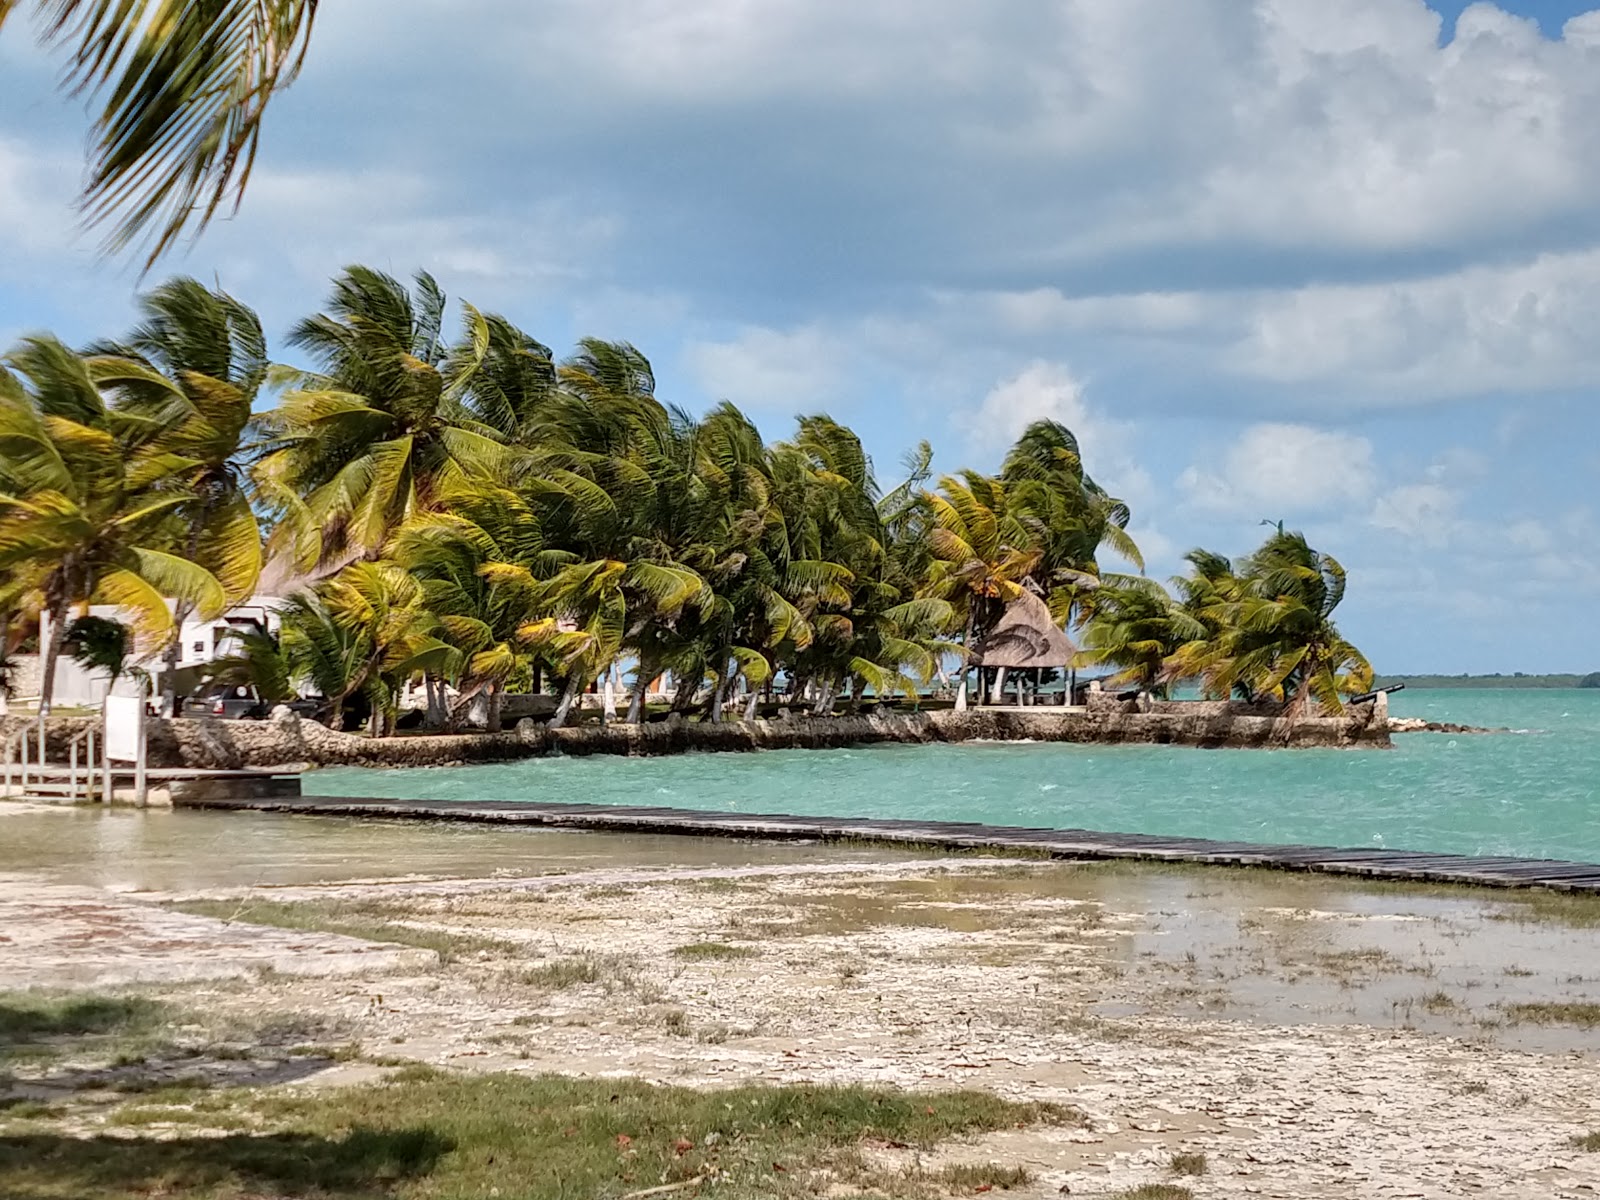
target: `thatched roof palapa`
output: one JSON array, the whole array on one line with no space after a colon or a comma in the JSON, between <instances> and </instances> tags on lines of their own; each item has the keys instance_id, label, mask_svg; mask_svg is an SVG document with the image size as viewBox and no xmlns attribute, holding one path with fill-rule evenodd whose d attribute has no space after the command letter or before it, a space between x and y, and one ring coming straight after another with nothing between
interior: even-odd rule
<instances>
[{"instance_id":1,"label":"thatched roof palapa","mask_svg":"<svg viewBox=\"0 0 1600 1200\"><path fill-rule=\"evenodd\" d=\"M1045 603L1031 592L1025 591L1015 600L1010 602L997 625L975 645L972 665L986 667L1003 667L1009 669L1066 668L1074 657L1076 651L1063 631L1055 624Z\"/></svg>"}]
</instances>

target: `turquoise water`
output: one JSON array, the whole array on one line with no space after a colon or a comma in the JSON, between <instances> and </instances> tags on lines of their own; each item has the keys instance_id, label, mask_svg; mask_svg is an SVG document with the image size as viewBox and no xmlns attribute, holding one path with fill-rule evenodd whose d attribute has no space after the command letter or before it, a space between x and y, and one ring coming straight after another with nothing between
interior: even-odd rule
<instances>
[{"instance_id":1,"label":"turquoise water","mask_svg":"<svg viewBox=\"0 0 1600 1200\"><path fill-rule=\"evenodd\" d=\"M1394 696L1393 715L1510 728L1518 732L1490 735L1399 734L1393 751L1194 750L1169 747L1093 747L1021 743L883 747L628 759L609 757L543 759L470 767L381 771L333 768L305 776L307 794L446 799L518 799L570 803L658 805L737 812L878 816L1204 837L1259 842L1328 844L1600 861L1600 691L1417 691Z\"/></svg>"}]
</instances>

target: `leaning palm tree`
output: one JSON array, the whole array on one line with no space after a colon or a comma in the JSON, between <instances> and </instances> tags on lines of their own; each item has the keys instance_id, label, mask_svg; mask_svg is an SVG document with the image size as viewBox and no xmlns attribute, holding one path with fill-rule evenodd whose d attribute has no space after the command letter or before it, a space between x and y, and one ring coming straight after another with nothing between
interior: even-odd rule
<instances>
[{"instance_id":1,"label":"leaning palm tree","mask_svg":"<svg viewBox=\"0 0 1600 1200\"><path fill-rule=\"evenodd\" d=\"M1214 694L1227 695L1236 691L1285 703L1285 714L1292 720L1304 715L1314 699L1326 713L1342 712L1342 695L1369 690L1373 671L1364 656L1339 631L1332 618L1345 593L1345 570L1334 557L1311 548L1302 534L1279 527L1256 552L1242 561L1235 580L1216 579L1219 597L1209 613L1220 627L1216 634L1194 646L1184 648L1177 657L1184 668L1197 672ZM1197 571L1220 566L1208 557L1196 562Z\"/></svg>"},{"instance_id":2,"label":"leaning palm tree","mask_svg":"<svg viewBox=\"0 0 1600 1200\"><path fill-rule=\"evenodd\" d=\"M1206 635L1206 627L1194 616L1173 601L1157 583L1144 586L1107 586L1094 592L1092 614L1083 626L1083 646L1076 665L1102 664L1120 668L1111 681L1118 686L1134 685L1145 691L1163 694L1172 679L1171 660L1180 648Z\"/></svg>"},{"instance_id":3,"label":"leaning palm tree","mask_svg":"<svg viewBox=\"0 0 1600 1200\"><path fill-rule=\"evenodd\" d=\"M182 553L191 560L206 563L235 604L251 596L262 567L261 534L242 462L251 449L252 409L268 372L266 340L257 314L223 291L209 289L194 279L176 278L140 298L142 321L125 342L105 347L106 351L150 365L149 375L126 374L117 388L120 415L148 422L152 446L166 457L167 487L185 497L174 513L182 528ZM181 599L175 604L174 629L163 652L163 707L169 714L176 709L176 672L181 646L181 630L194 605Z\"/></svg>"},{"instance_id":4,"label":"leaning palm tree","mask_svg":"<svg viewBox=\"0 0 1600 1200\"><path fill-rule=\"evenodd\" d=\"M1097 556L1100 549L1110 549L1142 572L1145 565L1140 551L1126 529L1132 515L1126 504L1108 494L1085 472L1077 439L1066 426L1051 420L1031 422L1008 453L1002 469L1009 507L1032 533L1041 555L1032 575L1058 623L1069 627L1080 614L1080 604L1100 585L1102 573ZM1113 575L1106 582L1127 585L1130 581Z\"/></svg>"},{"instance_id":5,"label":"leaning palm tree","mask_svg":"<svg viewBox=\"0 0 1600 1200\"><path fill-rule=\"evenodd\" d=\"M460 399L468 381L463 374L445 375L450 352L442 333L446 299L431 276L419 272L413 294L390 275L355 265L336 278L328 311L299 322L290 341L311 355L320 370L298 374L277 408L261 416L267 439L253 474L264 500L279 517L281 546L305 567L337 565L354 557L376 558L388 537L410 516L433 507L441 488L465 466L496 463L505 447L479 423L469 421Z\"/></svg>"},{"instance_id":6,"label":"leaning palm tree","mask_svg":"<svg viewBox=\"0 0 1600 1200\"><path fill-rule=\"evenodd\" d=\"M966 655L1004 610L1004 606L1022 595L1024 582L1038 566L1044 553L1035 534L1009 507L1003 481L967 471L962 478L942 476L938 490L922 493L932 516L927 536L932 559L921 594L949 602L956 624L964 629L962 644Z\"/></svg>"},{"instance_id":7,"label":"leaning palm tree","mask_svg":"<svg viewBox=\"0 0 1600 1200\"><path fill-rule=\"evenodd\" d=\"M211 570L183 555L181 510L190 497L171 485L176 461L150 435L148 423L108 405L104 392L149 375L148 367L132 360L78 355L54 338L27 339L5 359L15 375L0 370L0 449L6 491L0 494L0 569L8 599L32 595L49 619L49 637L42 651L41 710L49 710L68 608L91 600L123 606L138 634L159 645L169 636L174 622L168 599L187 604L208 619L228 605L228 590Z\"/></svg>"},{"instance_id":8,"label":"leaning palm tree","mask_svg":"<svg viewBox=\"0 0 1600 1200\"><path fill-rule=\"evenodd\" d=\"M273 96L293 82L303 63L318 0L35 0L42 42L65 49L69 62L63 84L74 92L105 98L93 128L88 176L81 202L91 224L110 223L109 248L118 249L141 237L148 243L147 268L189 228L197 233L225 206L237 208L253 166L266 106ZM18 0L0 0L0 24L23 4Z\"/></svg>"}]
</instances>

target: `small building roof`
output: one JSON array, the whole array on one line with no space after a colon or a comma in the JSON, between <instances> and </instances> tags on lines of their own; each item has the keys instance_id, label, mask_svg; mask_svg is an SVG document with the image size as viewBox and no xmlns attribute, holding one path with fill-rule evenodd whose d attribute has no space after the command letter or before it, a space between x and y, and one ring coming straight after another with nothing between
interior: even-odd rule
<instances>
[{"instance_id":1,"label":"small building roof","mask_svg":"<svg viewBox=\"0 0 1600 1200\"><path fill-rule=\"evenodd\" d=\"M1010 669L1065 668L1072 662L1076 652L1071 642L1053 620L1045 603L1030 591L1026 591L1010 603L996 626L975 645L972 660L974 666L1003 667Z\"/></svg>"}]
</instances>

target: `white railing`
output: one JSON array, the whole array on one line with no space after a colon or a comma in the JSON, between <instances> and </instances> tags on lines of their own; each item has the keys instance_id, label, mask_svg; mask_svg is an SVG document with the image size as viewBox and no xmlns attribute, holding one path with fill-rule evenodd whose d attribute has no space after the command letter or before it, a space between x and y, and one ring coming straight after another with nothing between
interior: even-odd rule
<instances>
[{"instance_id":1,"label":"white railing","mask_svg":"<svg viewBox=\"0 0 1600 1200\"><path fill-rule=\"evenodd\" d=\"M4 796L45 796L74 803L111 802L113 797L113 771L107 751L110 747L103 716L67 738L67 763L50 763L48 749L48 728L43 715L28 721L4 740ZM138 803L144 803L143 757L141 753L136 766L136 798Z\"/></svg>"}]
</instances>

